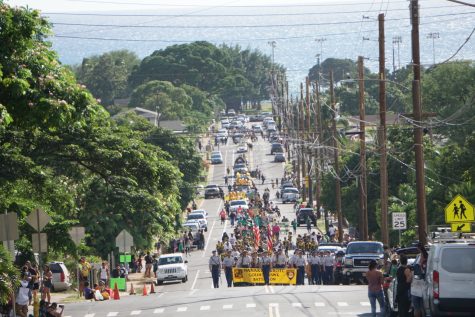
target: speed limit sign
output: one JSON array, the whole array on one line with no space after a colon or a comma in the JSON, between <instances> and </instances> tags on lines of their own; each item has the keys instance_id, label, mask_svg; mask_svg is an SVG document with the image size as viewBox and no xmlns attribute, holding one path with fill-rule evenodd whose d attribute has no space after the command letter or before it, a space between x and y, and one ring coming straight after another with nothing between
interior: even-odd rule
<instances>
[{"instance_id":1,"label":"speed limit sign","mask_svg":"<svg viewBox=\"0 0 475 317\"><path fill-rule=\"evenodd\" d=\"M392 215L392 225L394 230L402 230L407 229L406 213L402 212L393 212Z\"/></svg>"}]
</instances>

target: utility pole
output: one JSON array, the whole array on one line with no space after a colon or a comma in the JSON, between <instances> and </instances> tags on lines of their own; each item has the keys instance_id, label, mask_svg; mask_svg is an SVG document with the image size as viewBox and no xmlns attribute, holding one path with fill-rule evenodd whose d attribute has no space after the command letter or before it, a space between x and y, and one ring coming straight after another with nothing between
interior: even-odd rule
<instances>
[{"instance_id":1,"label":"utility pole","mask_svg":"<svg viewBox=\"0 0 475 317\"><path fill-rule=\"evenodd\" d=\"M402 37L400 36L395 36L397 37L393 37L392 41L393 45L393 69L395 72L395 66L394 49L394 44L397 44L397 48L398 64L398 68L399 70L401 66L400 63L400 45L402 42Z\"/></svg>"},{"instance_id":2,"label":"utility pole","mask_svg":"<svg viewBox=\"0 0 475 317\"><path fill-rule=\"evenodd\" d=\"M414 78L412 87L413 95L413 113L416 124L414 127L414 141L416 177L417 210L418 230L418 235L419 241L425 245L427 242L427 222L426 201L424 171L423 135L423 129L420 123L422 122L422 110L420 89L421 81L420 49L419 36L419 7L418 0L411 0L410 5L410 11L412 30L411 34L412 48L412 59Z\"/></svg>"},{"instance_id":3,"label":"utility pole","mask_svg":"<svg viewBox=\"0 0 475 317\"><path fill-rule=\"evenodd\" d=\"M337 140L336 115L335 98L334 92L333 77L333 71L330 71L330 92L331 98L332 120L332 132L334 159L334 168L336 177L335 182L336 204L336 211L338 219L339 242L343 242L343 220L341 206L341 190L339 170L339 143Z\"/></svg>"},{"instance_id":4,"label":"utility pole","mask_svg":"<svg viewBox=\"0 0 475 317\"><path fill-rule=\"evenodd\" d=\"M305 202L306 200L306 186L305 181L307 176L306 172L305 153L305 145L306 147L304 133L305 129L304 114L304 102L305 102L303 90L303 82L300 85L300 93L301 93L300 97L299 110L300 114L299 119L300 123L299 136L299 140L301 143L300 149L301 167L301 176L303 181L302 186L302 201Z\"/></svg>"},{"instance_id":5,"label":"utility pole","mask_svg":"<svg viewBox=\"0 0 475 317\"><path fill-rule=\"evenodd\" d=\"M323 62L323 43L328 39L324 38L318 38L314 40L316 41L316 42L320 44L320 51L319 60L320 58Z\"/></svg>"},{"instance_id":6,"label":"utility pole","mask_svg":"<svg viewBox=\"0 0 475 317\"><path fill-rule=\"evenodd\" d=\"M317 206L317 210L322 211L321 196L321 183L323 182L324 164L323 138L323 122L321 106L319 87L320 87L319 80L316 83L316 94L317 110L316 108L317 116L317 120L316 125L318 137L318 142L317 155L319 162L316 162L316 167L319 167L316 171L317 192L316 194ZM320 215L325 219L325 232L328 232L328 218L327 216L328 210L326 207L324 210L324 215Z\"/></svg>"},{"instance_id":7,"label":"utility pole","mask_svg":"<svg viewBox=\"0 0 475 317\"><path fill-rule=\"evenodd\" d=\"M427 35L427 38L432 39L433 56L433 65L435 65L435 39L439 39L440 37L439 33L437 32L432 32Z\"/></svg>"},{"instance_id":8,"label":"utility pole","mask_svg":"<svg viewBox=\"0 0 475 317\"><path fill-rule=\"evenodd\" d=\"M380 125L379 129L380 141L380 183L381 217L381 236L383 244L388 245L389 241L388 222L388 185L387 162L386 135L386 97L385 64L385 45L384 22L384 14L379 14L378 18L379 24L379 95L380 117Z\"/></svg>"},{"instance_id":9,"label":"utility pole","mask_svg":"<svg viewBox=\"0 0 475 317\"><path fill-rule=\"evenodd\" d=\"M364 58L361 56L358 57L358 72L359 94L359 106L360 128L359 134L360 140L360 169L361 173L359 185L359 205L360 209L359 222L359 239L364 241L368 240L368 222L367 199L367 181L366 162L365 129L365 93L364 70Z\"/></svg>"},{"instance_id":10,"label":"utility pole","mask_svg":"<svg viewBox=\"0 0 475 317\"><path fill-rule=\"evenodd\" d=\"M297 187L300 191L301 187L301 178L300 174L301 170L300 157L300 138L299 140L301 126L300 128L300 108L299 103L300 105L300 101L297 97L296 99L296 103L294 108L295 110L295 114L294 118L296 127L296 129L293 140L294 140L294 152L296 160L297 185Z\"/></svg>"},{"instance_id":11,"label":"utility pole","mask_svg":"<svg viewBox=\"0 0 475 317\"><path fill-rule=\"evenodd\" d=\"M310 83L308 75L306 78L306 138L307 144L311 144L311 123L310 90ZM308 168L307 173L307 177L308 183L306 184L308 191L308 197L310 205L313 207L313 187L311 173L311 151L309 147L306 147L307 159Z\"/></svg>"}]
</instances>

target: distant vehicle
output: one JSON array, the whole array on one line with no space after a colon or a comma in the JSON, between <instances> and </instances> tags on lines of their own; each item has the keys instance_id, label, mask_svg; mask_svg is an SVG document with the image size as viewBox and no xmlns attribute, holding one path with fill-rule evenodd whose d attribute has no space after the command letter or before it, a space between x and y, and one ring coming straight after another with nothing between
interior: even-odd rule
<instances>
[{"instance_id":1,"label":"distant vehicle","mask_svg":"<svg viewBox=\"0 0 475 317\"><path fill-rule=\"evenodd\" d=\"M456 239L449 241L435 243L430 247L425 279L426 285L426 289L423 293L423 300L426 313L430 313L430 316L474 316L475 308L475 239L467 239L461 240Z\"/></svg>"},{"instance_id":2,"label":"distant vehicle","mask_svg":"<svg viewBox=\"0 0 475 317\"><path fill-rule=\"evenodd\" d=\"M236 115L236 111L233 109L229 109L228 111L228 115L231 116L235 116Z\"/></svg>"},{"instance_id":3,"label":"distant vehicle","mask_svg":"<svg viewBox=\"0 0 475 317\"><path fill-rule=\"evenodd\" d=\"M300 198L299 190L297 188L289 187L283 190L281 194L282 199L282 203L293 202L295 202L299 200Z\"/></svg>"},{"instance_id":4,"label":"distant vehicle","mask_svg":"<svg viewBox=\"0 0 475 317\"><path fill-rule=\"evenodd\" d=\"M236 152L239 153L246 153L247 151L247 146L239 146Z\"/></svg>"},{"instance_id":5,"label":"distant vehicle","mask_svg":"<svg viewBox=\"0 0 475 317\"><path fill-rule=\"evenodd\" d=\"M278 143L273 143L271 146L271 155L272 155L277 152L283 153L284 151L283 146L282 148L282 144Z\"/></svg>"},{"instance_id":6,"label":"distant vehicle","mask_svg":"<svg viewBox=\"0 0 475 317\"><path fill-rule=\"evenodd\" d=\"M70 276L70 274L66 266L63 262L50 262L48 264L53 275L52 282L53 288L52 286L52 291L64 291L69 289L71 285Z\"/></svg>"},{"instance_id":7,"label":"distant vehicle","mask_svg":"<svg viewBox=\"0 0 475 317\"><path fill-rule=\"evenodd\" d=\"M196 217L188 217L187 221L185 223L187 224L194 223L198 224L199 228L200 229L205 231L206 233L207 229L207 221L204 219ZM192 218L196 218L197 219L192 219ZM196 215L198 215L197 213Z\"/></svg>"},{"instance_id":8,"label":"distant vehicle","mask_svg":"<svg viewBox=\"0 0 475 317\"><path fill-rule=\"evenodd\" d=\"M221 153L219 152L217 153L212 153L211 156L210 160L212 164L219 164L223 163L223 158Z\"/></svg>"},{"instance_id":9,"label":"distant vehicle","mask_svg":"<svg viewBox=\"0 0 475 317\"><path fill-rule=\"evenodd\" d=\"M320 244L317 250L320 252L320 251L324 252L328 251L332 254L334 254L338 252L338 251L342 251L342 247L341 246L329 245L328 245Z\"/></svg>"},{"instance_id":10,"label":"distant vehicle","mask_svg":"<svg viewBox=\"0 0 475 317\"><path fill-rule=\"evenodd\" d=\"M287 180L287 181L282 182L281 185L281 191L282 191L286 188L290 187L294 187L294 185L292 181Z\"/></svg>"},{"instance_id":11,"label":"distant vehicle","mask_svg":"<svg viewBox=\"0 0 475 317\"><path fill-rule=\"evenodd\" d=\"M375 260L380 268L384 263L384 254L383 245L381 242L373 241L355 241L348 243L345 258L345 263L343 271L344 276L343 283L346 284L350 284L352 280L360 281L365 280L365 276L368 269L369 263L373 260Z\"/></svg>"},{"instance_id":12,"label":"distant vehicle","mask_svg":"<svg viewBox=\"0 0 475 317\"><path fill-rule=\"evenodd\" d=\"M191 231L192 233L196 233L200 229L200 225L199 222L195 221L187 221L181 226L187 231Z\"/></svg>"},{"instance_id":13,"label":"distant vehicle","mask_svg":"<svg viewBox=\"0 0 475 317\"><path fill-rule=\"evenodd\" d=\"M256 133L261 133L263 130L261 126L260 125L256 125L252 127L253 132Z\"/></svg>"},{"instance_id":14,"label":"distant vehicle","mask_svg":"<svg viewBox=\"0 0 475 317\"><path fill-rule=\"evenodd\" d=\"M230 201L230 212L237 212L239 208L240 206L242 210L243 211L247 211L249 208L247 202L244 200L234 200Z\"/></svg>"},{"instance_id":15,"label":"distant vehicle","mask_svg":"<svg viewBox=\"0 0 475 317\"><path fill-rule=\"evenodd\" d=\"M312 225L316 226L317 217L316 216L312 208L300 208L297 212L297 225L299 226L302 224L306 225L307 218L310 218Z\"/></svg>"},{"instance_id":16,"label":"distant vehicle","mask_svg":"<svg viewBox=\"0 0 475 317\"><path fill-rule=\"evenodd\" d=\"M207 185L205 188L205 195L204 193L205 199L214 198L219 198L220 196L220 194L219 189L217 185Z\"/></svg>"},{"instance_id":17,"label":"distant vehicle","mask_svg":"<svg viewBox=\"0 0 475 317\"><path fill-rule=\"evenodd\" d=\"M279 153L275 153L274 160L274 162L286 162L286 159L284 153L278 152Z\"/></svg>"},{"instance_id":18,"label":"distant vehicle","mask_svg":"<svg viewBox=\"0 0 475 317\"><path fill-rule=\"evenodd\" d=\"M184 260L184 257L182 253L173 253L171 254L165 254L160 256L158 260L157 283L159 285L163 284L164 281L168 281L181 280L182 283L185 283L188 279L188 270L187 265L188 261Z\"/></svg>"},{"instance_id":19,"label":"distant vehicle","mask_svg":"<svg viewBox=\"0 0 475 317\"><path fill-rule=\"evenodd\" d=\"M262 121L263 117L260 115L250 115L249 117L249 121L252 122L257 122Z\"/></svg>"},{"instance_id":20,"label":"distant vehicle","mask_svg":"<svg viewBox=\"0 0 475 317\"><path fill-rule=\"evenodd\" d=\"M208 215L208 212L206 210L200 209L196 209L198 210L194 210L189 214L195 214L195 213L199 214L203 214L205 217L206 219Z\"/></svg>"}]
</instances>

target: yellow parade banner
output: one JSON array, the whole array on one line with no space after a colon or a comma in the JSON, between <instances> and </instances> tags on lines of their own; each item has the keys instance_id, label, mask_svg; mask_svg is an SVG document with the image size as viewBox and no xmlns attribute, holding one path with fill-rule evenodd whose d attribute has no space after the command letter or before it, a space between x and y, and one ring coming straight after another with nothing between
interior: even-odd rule
<instances>
[{"instance_id":1,"label":"yellow parade banner","mask_svg":"<svg viewBox=\"0 0 475 317\"><path fill-rule=\"evenodd\" d=\"M232 268L233 280L234 283L245 283L260 284L264 284L264 280L261 268ZM270 279L270 284L281 284L296 285L297 269L277 269L275 268L270 270L269 281Z\"/></svg>"}]
</instances>

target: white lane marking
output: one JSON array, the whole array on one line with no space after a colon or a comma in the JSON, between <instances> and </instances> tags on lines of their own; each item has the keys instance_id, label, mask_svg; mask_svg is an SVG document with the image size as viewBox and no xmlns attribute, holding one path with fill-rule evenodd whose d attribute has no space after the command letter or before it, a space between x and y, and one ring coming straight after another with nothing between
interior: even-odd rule
<instances>
[{"instance_id":1,"label":"white lane marking","mask_svg":"<svg viewBox=\"0 0 475 317\"><path fill-rule=\"evenodd\" d=\"M209 243L211 239L209 237L213 236L212 235L212 232L216 223L216 220L214 220L211 228L208 235L208 239L207 239L205 247L202 254L202 257L206 257L204 256L208 254L207 253L206 251L208 247ZM221 201L219 206L221 206L222 201ZM219 208L218 209L219 211Z\"/></svg>"},{"instance_id":2,"label":"white lane marking","mask_svg":"<svg viewBox=\"0 0 475 317\"><path fill-rule=\"evenodd\" d=\"M325 303L321 302L316 302L313 304L317 307L325 307Z\"/></svg>"},{"instance_id":3,"label":"white lane marking","mask_svg":"<svg viewBox=\"0 0 475 317\"><path fill-rule=\"evenodd\" d=\"M200 309L201 311L205 311L210 310L210 306L201 306Z\"/></svg>"},{"instance_id":4,"label":"white lane marking","mask_svg":"<svg viewBox=\"0 0 475 317\"><path fill-rule=\"evenodd\" d=\"M196 285L198 277L200 270L197 270L194 281L193 282L191 288L192 291Z\"/></svg>"},{"instance_id":5,"label":"white lane marking","mask_svg":"<svg viewBox=\"0 0 475 317\"><path fill-rule=\"evenodd\" d=\"M279 304L277 303L270 303L269 306L269 317L280 317ZM275 315L274 313L275 311Z\"/></svg>"},{"instance_id":6,"label":"white lane marking","mask_svg":"<svg viewBox=\"0 0 475 317\"><path fill-rule=\"evenodd\" d=\"M129 314L132 315L140 315L142 311L140 310L135 310L137 311L133 311Z\"/></svg>"},{"instance_id":7,"label":"white lane marking","mask_svg":"<svg viewBox=\"0 0 475 317\"><path fill-rule=\"evenodd\" d=\"M234 308L233 307L233 304L226 304L228 305L223 305L223 310L230 309Z\"/></svg>"},{"instance_id":8,"label":"white lane marking","mask_svg":"<svg viewBox=\"0 0 475 317\"><path fill-rule=\"evenodd\" d=\"M113 317L118 315L118 312L109 312L107 315L107 317Z\"/></svg>"},{"instance_id":9,"label":"white lane marking","mask_svg":"<svg viewBox=\"0 0 475 317\"><path fill-rule=\"evenodd\" d=\"M347 307L348 305L348 303L346 302L337 302L337 305L340 307Z\"/></svg>"},{"instance_id":10,"label":"white lane marking","mask_svg":"<svg viewBox=\"0 0 475 317\"><path fill-rule=\"evenodd\" d=\"M93 314L87 314L83 316L85 317L94 317L95 315L95 313L91 313Z\"/></svg>"},{"instance_id":11,"label":"white lane marking","mask_svg":"<svg viewBox=\"0 0 475 317\"><path fill-rule=\"evenodd\" d=\"M164 308L159 308L157 309L156 309L152 312L155 314L160 314L164 312Z\"/></svg>"},{"instance_id":12,"label":"white lane marking","mask_svg":"<svg viewBox=\"0 0 475 317\"><path fill-rule=\"evenodd\" d=\"M186 312L188 308L189 307L178 307L177 310L177 312Z\"/></svg>"},{"instance_id":13,"label":"white lane marking","mask_svg":"<svg viewBox=\"0 0 475 317\"><path fill-rule=\"evenodd\" d=\"M276 293L275 292L274 288L272 287L274 286L269 286L269 289L272 294Z\"/></svg>"},{"instance_id":14,"label":"white lane marking","mask_svg":"<svg viewBox=\"0 0 475 317\"><path fill-rule=\"evenodd\" d=\"M302 303L292 303L292 307L302 307Z\"/></svg>"},{"instance_id":15,"label":"white lane marking","mask_svg":"<svg viewBox=\"0 0 475 317\"><path fill-rule=\"evenodd\" d=\"M265 285L264 288L266 293L269 293L268 285Z\"/></svg>"},{"instance_id":16,"label":"white lane marking","mask_svg":"<svg viewBox=\"0 0 475 317\"><path fill-rule=\"evenodd\" d=\"M361 302L359 303L363 306L370 306L370 303L368 302Z\"/></svg>"},{"instance_id":17,"label":"white lane marking","mask_svg":"<svg viewBox=\"0 0 475 317\"><path fill-rule=\"evenodd\" d=\"M246 303L246 308L255 308L256 306L256 304L254 303L248 303L247 305Z\"/></svg>"},{"instance_id":18,"label":"white lane marking","mask_svg":"<svg viewBox=\"0 0 475 317\"><path fill-rule=\"evenodd\" d=\"M196 289L192 289L189 294L189 296L191 296L198 290Z\"/></svg>"}]
</instances>

